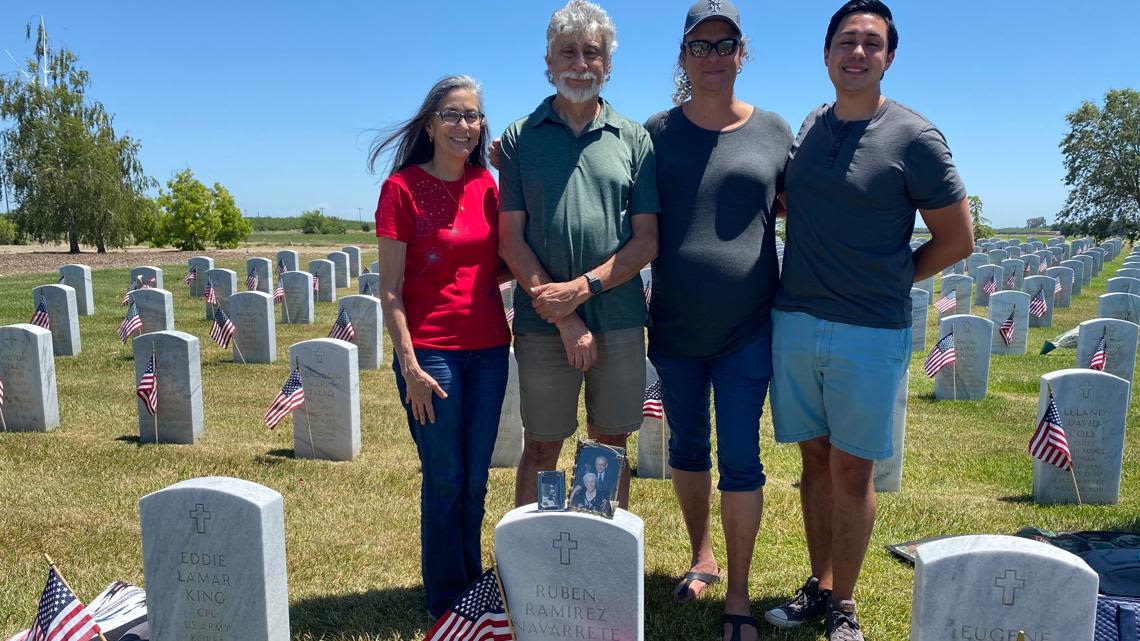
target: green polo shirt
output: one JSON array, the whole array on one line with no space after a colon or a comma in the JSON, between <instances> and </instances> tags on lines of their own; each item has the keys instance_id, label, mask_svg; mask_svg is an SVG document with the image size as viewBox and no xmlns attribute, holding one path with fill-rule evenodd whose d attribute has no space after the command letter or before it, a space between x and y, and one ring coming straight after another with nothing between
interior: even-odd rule
<instances>
[{"instance_id":1,"label":"green polo shirt","mask_svg":"<svg viewBox=\"0 0 1140 641\"><path fill-rule=\"evenodd\" d=\"M542 102L533 113L512 123L502 135L502 152L499 172L501 211L526 211L525 240L553 280L559 283L575 279L613 256L632 236L631 215L659 213L655 158L649 134L641 125L621 115L602 99L600 113L577 137L553 109L553 95ZM640 278L635 278L590 299L577 309L590 331L601 332L645 325L647 311ZM536 314L526 293L517 285L514 295L515 316L512 327L515 333L552 333L558 330Z\"/></svg>"}]
</instances>

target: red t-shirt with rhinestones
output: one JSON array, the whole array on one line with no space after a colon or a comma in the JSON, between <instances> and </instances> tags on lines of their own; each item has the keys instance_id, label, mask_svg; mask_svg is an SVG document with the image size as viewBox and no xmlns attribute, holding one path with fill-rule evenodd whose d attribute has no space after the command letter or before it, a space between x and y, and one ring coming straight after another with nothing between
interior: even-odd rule
<instances>
[{"instance_id":1,"label":"red t-shirt with rhinestones","mask_svg":"<svg viewBox=\"0 0 1140 641\"><path fill-rule=\"evenodd\" d=\"M407 244L402 296L413 347L423 349L461 350L490 348L509 344L510 338L498 285L498 191L493 178L486 168L467 166L461 181L445 182L414 165L395 173L383 183L375 216L377 236L396 240Z\"/></svg>"}]
</instances>

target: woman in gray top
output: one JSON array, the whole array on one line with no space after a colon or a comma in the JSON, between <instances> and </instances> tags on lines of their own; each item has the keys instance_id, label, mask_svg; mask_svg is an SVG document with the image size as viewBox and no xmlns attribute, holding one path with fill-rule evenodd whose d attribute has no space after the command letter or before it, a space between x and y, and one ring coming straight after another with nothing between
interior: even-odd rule
<instances>
[{"instance_id":1,"label":"woman in gray top","mask_svg":"<svg viewBox=\"0 0 1140 641\"><path fill-rule=\"evenodd\" d=\"M669 457L675 489L692 546L691 566L674 590L675 599L688 603L720 578L710 539L711 478L710 393L715 393L718 450L717 458L728 566L723 638L730 641L757 639L756 622L749 616L748 575L763 506L764 475L759 453L759 421L771 374L770 310L779 277L774 234L777 194L782 191L784 164L793 139L783 119L735 98L734 83L747 54L736 8L729 2L700 0L689 9L678 61L676 108L652 116L646 124L655 145L661 212L659 218L659 253L652 265L653 283L650 311L649 354L662 380L662 397L671 430Z\"/></svg>"}]
</instances>

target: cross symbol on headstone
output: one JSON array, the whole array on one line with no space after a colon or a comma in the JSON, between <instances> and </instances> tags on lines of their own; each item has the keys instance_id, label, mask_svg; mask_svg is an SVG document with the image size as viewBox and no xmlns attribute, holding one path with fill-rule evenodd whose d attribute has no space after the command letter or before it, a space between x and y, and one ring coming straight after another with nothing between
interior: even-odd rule
<instances>
[{"instance_id":1,"label":"cross symbol on headstone","mask_svg":"<svg viewBox=\"0 0 1140 641\"><path fill-rule=\"evenodd\" d=\"M570 551L578 548L578 542L571 539L569 532L561 532L558 539L553 540L552 547L560 551L560 564L565 565L570 565Z\"/></svg>"},{"instance_id":2,"label":"cross symbol on headstone","mask_svg":"<svg viewBox=\"0 0 1140 641\"><path fill-rule=\"evenodd\" d=\"M198 503L190 513L191 518L195 521L195 530L198 534L202 534L206 533L206 522L211 519L211 515L205 508L204 504Z\"/></svg>"},{"instance_id":3,"label":"cross symbol on headstone","mask_svg":"<svg viewBox=\"0 0 1140 641\"><path fill-rule=\"evenodd\" d=\"M1084 382L1080 387L1082 394L1082 398L1087 399L1090 397L1090 394L1094 387L1092 383L1088 382Z\"/></svg>"},{"instance_id":4,"label":"cross symbol on headstone","mask_svg":"<svg viewBox=\"0 0 1140 641\"><path fill-rule=\"evenodd\" d=\"M323 363L323 354L324 356L323 350L317 350L314 355L317 363Z\"/></svg>"},{"instance_id":5,"label":"cross symbol on headstone","mask_svg":"<svg viewBox=\"0 0 1140 641\"><path fill-rule=\"evenodd\" d=\"M1012 606L1015 602L1016 591L1025 587L1026 581L1022 578L1018 578L1016 570L1011 569L1007 569L1002 576L995 577L994 586L1002 589L1002 601L1003 605Z\"/></svg>"}]
</instances>

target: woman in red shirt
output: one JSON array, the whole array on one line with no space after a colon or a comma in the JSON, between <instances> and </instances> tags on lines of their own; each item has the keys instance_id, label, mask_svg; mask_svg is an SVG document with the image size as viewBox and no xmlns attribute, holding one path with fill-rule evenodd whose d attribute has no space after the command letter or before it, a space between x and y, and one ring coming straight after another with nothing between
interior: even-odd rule
<instances>
[{"instance_id":1,"label":"woman in red shirt","mask_svg":"<svg viewBox=\"0 0 1140 641\"><path fill-rule=\"evenodd\" d=\"M369 165L374 169L383 151L394 146L393 171L382 187L375 216L380 258L380 295L385 321L393 346L396 381L421 463L421 549L423 578L429 612L438 619L458 595L482 574L480 539L488 475L508 374L509 333L499 292L498 199L496 183L486 168L488 133L479 84L469 76L449 76L433 85L415 117L372 146Z\"/></svg>"}]
</instances>

